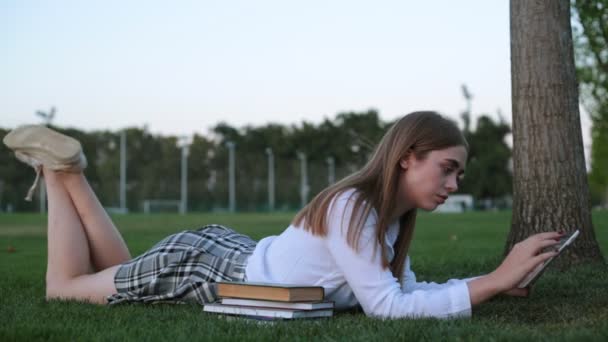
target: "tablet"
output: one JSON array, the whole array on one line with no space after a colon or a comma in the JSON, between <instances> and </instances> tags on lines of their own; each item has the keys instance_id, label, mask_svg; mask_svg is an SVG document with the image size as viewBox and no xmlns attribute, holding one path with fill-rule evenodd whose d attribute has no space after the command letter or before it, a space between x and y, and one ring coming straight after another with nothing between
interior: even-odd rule
<instances>
[{"instance_id":1,"label":"tablet","mask_svg":"<svg viewBox=\"0 0 608 342\"><path fill-rule=\"evenodd\" d=\"M561 254L562 251L572 244L579 234L579 230L577 230L572 233L561 238L560 243L557 247L557 255L554 256L542 263L526 276L518 286L518 288L524 288L530 285L538 279L542 273L544 269L548 266L551 261Z\"/></svg>"}]
</instances>

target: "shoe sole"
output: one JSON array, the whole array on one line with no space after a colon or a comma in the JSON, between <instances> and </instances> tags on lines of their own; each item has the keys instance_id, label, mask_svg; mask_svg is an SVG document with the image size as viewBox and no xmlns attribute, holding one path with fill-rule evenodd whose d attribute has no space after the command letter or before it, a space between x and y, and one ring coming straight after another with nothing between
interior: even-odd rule
<instances>
[{"instance_id":1,"label":"shoe sole","mask_svg":"<svg viewBox=\"0 0 608 342\"><path fill-rule=\"evenodd\" d=\"M80 143L75 139L54 131L44 126L32 125L27 125L16 128L4 137L3 141L6 146L15 151L22 151L27 154L34 155L42 155L46 154L50 155L52 160L47 160L50 158L44 158L46 163L59 164L70 164L79 159L82 149Z\"/></svg>"},{"instance_id":2,"label":"shoe sole","mask_svg":"<svg viewBox=\"0 0 608 342\"><path fill-rule=\"evenodd\" d=\"M80 154L78 159L73 162L69 163L63 163L59 164L51 158L49 158L47 154L41 153L37 153L37 151L31 151L17 150L15 154L19 160L35 168L37 166L27 159L32 159L36 161L40 164L52 170L56 171L75 172L79 172L83 170L87 167L87 162L86 157L82 154Z\"/></svg>"}]
</instances>

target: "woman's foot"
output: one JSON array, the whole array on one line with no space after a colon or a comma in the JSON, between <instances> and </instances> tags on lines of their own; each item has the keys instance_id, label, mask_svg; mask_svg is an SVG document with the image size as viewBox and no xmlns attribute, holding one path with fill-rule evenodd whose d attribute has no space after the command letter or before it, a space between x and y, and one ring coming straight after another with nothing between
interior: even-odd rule
<instances>
[{"instance_id":1,"label":"woman's foot","mask_svg":"<svg viewBox=\"0 0 608 342\"><path fill-rule=\"evenodd\" d=\"M82 153L82 149L80 143L75 139L55 131L44 126L34 125L27 125L16 128L4 137L3 141L5 145L14 151L28 156L37 160L42 164L50 169L58 171L80 171L86 167L86 159Z\"/></svg>"},{"instance_id":2,"label":"woman's foot","mask_svg":"<svg viewBox=\"0 0 608 342\"><path fill-rule=\"evenodd\" d=\"M37 185L43 166L53 171L79 172L83 170L87 164L86 158L83 153L80 143L75 139L57 132L44 126L31 125L27 125L16 128L4 137L3 141L5 145L14 151L17 158L21 161L33 167L36 171L36 178L25 199L31 201L32 194Z\"/></svg>"}]
</instances>

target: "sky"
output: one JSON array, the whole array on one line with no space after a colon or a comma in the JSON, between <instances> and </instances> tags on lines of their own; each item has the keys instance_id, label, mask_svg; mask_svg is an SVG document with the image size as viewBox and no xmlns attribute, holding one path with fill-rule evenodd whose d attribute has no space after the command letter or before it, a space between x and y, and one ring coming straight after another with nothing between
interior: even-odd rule
<instances>
[{"instance_id":1,"label":"sky","mask_svg":"<svg viewBox=\"0 0 608 342\"><path fill-rule=\"evenodd\" d=\"M147 126L152 133L183 135L204 134L221 120L238 127L271 123L298 124L304 120L315 123L345 111L378 110L383 120L392 120L415 110L436 110L457 120L466 106L460 87L465 83L473 95L472 104L473 119L483 113L498 119L498 112L511 123L509 28L509 0L360 1L356 0L294 1L249 0L185 1L63 1L3 0L0 7L0 127L11 128L22 124L42 122L34 112L56 106L55 125L89 130ZM589 118L582 114L584 145L589 148Z\"/></svg>"}]
</instances>

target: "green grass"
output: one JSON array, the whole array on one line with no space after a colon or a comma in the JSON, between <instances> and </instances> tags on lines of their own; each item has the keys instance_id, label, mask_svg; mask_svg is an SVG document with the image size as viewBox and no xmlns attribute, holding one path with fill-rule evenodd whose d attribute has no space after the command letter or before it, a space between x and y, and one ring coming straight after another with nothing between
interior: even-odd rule
<instances>
[{"instance_id":1,"label":"green grass","mask_svg":"<svg viewBox=\"0 0 608 342\"><path fill-rule=\"evenodd\" d=\"M359 312L340 313L330 319L262 324L246 320L228 320L220 316L204 314L198 306L147 305L99 306L81 303L44 300L44 278L46 263L45 217L36 215L0 215L0 340L214 340L384 340L549 340L608 340L608 273L605 267L594 265L582 266L567 272L548 271L538 282L529 299L499 297L474 309L473 318L450 320L420 319L382 320L369 318ZM450 278L477 275L490 271L499 264L510 221L510 213L469 213L461 215L424 214L420 217L411 253L414 270L420 280L444 281ZM219 223L230 226L257 239L282 231L292 217L287 214L274 214L202 215L175 215L131 215L114 217L134 256L139 254L170 233L211 223ZM594 212L594 223L597 237L604 254L608 253L608 212Z\"/></svg>"}]
</instances>

